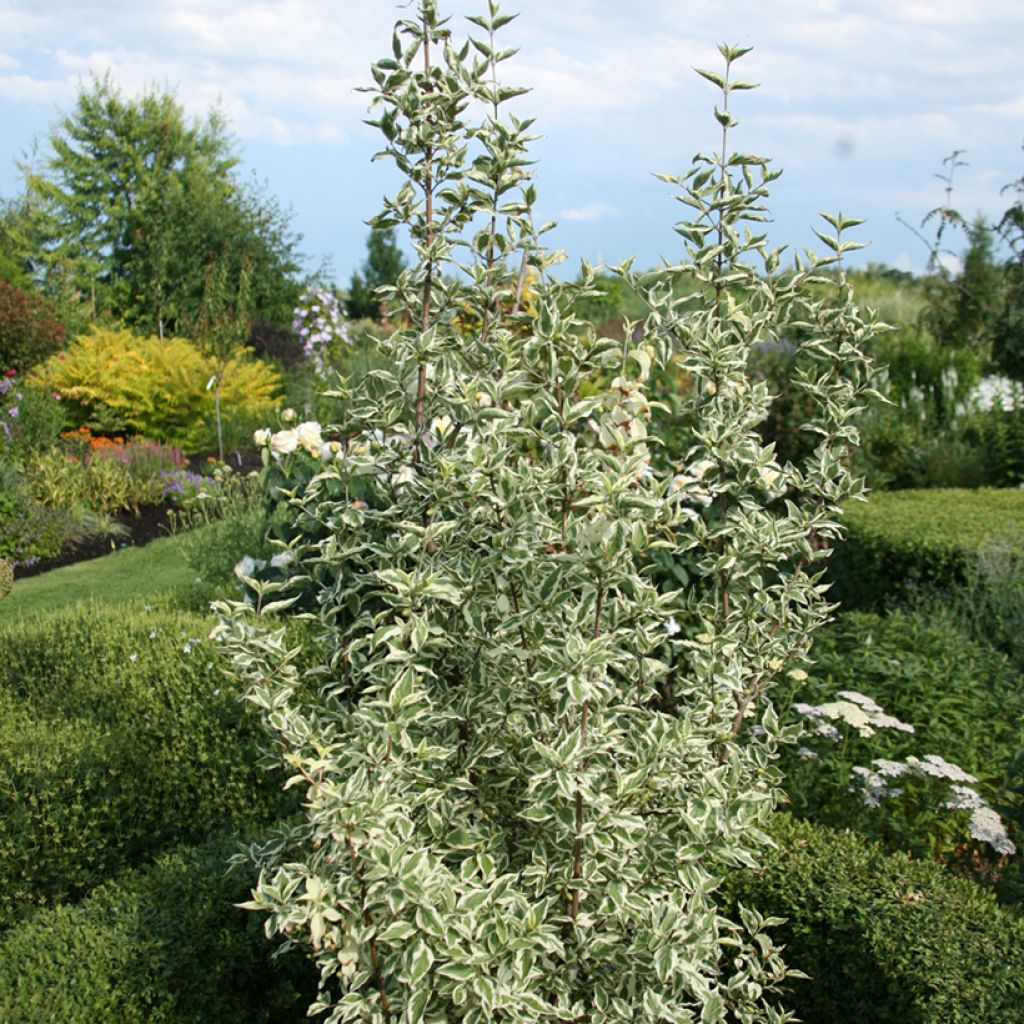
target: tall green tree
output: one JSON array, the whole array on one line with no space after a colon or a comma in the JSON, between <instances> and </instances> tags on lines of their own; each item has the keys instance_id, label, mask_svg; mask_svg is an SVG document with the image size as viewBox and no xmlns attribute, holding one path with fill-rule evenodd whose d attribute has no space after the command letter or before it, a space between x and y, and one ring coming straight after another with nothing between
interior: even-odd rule
<instances>
[{"instance_id":1,"label":"tall green tree","mask_svg":"<svg viewBox=\"0 0 1024 1024\"><path fill-rule=\"evenodd\" d=\"M997 227L1000 238L1009 251L1009 255L1003 267L1003 301L993 329L992 358L1003 373L1024 382L1024 175L1018 180L1007 185L1004 191L1014 196L1014 200L1004 213Z\"/></svg>"},{"instance_id":2,"label":"tall green tree","mask_svg":"<svg viewBox=\"0 0 1024 1024\"><path fill-rule=\"evenodd\" d=\"M30 262L27 255L27 246L23 226L25 219L23 204L13 200L0 200L0 280L20 288L31 287Z\"/></svg>"},{"instance_id":3,"label":"tall green tree","mask_svg":"<svg viewBox=\"0 0 1024 1024\"><path fill-rule=\"evenodd\" d=\"M255 185L238 181L238 158L222 114L217 109L191 122L172 93L152 89L135 98L125 98L107 75L82 86L72 110L59 119L46 138L46 155L38 165L24 167L27 200L34 216L27 220L34 270L48 292L68 283L87 299L93 316L119 319L140 330L159 334L180 333L197 319L204 298L204 272L211 258L227 252L251 254L252 295L258 318L286 322L298 291L297 236L290 230L288 214ZM229 268L228 280L240 281L241 266Z\"/></svg>"},{"instance_id":4,"label":"tall green tree","mask_svg":"<svg viewBox=\"0 0 1024 1024\"><path fill-rule=\"evenodd\" d=\"M379 287L395 284L406 265L405 258L397 244L393 227L373 226L367 238L367 256L360 271L354 272L351 278L346 308L348 316L353 319L369 318L376 319L381 316L381 301L376 292Z\"/></svg>"}]
</instances>

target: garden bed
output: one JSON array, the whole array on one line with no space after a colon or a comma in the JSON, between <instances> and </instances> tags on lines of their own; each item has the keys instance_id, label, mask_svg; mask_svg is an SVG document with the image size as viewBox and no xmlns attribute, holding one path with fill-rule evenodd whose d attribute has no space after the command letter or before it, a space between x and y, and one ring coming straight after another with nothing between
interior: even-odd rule
<instances>
[{"instance_id":1,"label":"garden bed","mask_svg":"<svg viewBox=\"0 0 1024 1024\"><path fill-rule=\"evenodd\" d=\"M51 558L39 559L28 564L18 564L15 568L15 580L39 575L50 570L107 555L115 550L126 547L141 547L155 539L169 535L171 531L170 514L175 507L169 502L158 505L141 507L136 516L131 511L112 518L118 527L111 534L85 538Z\"/></svg>"},{"instance_id":2,"label":"garden bed","mask_svg":"<svg viewBox=\"0 0 1024 1024\"><path fill-rule=\"evenodd\" d=\"M172 533L172 514L178 507L175 502L168 500L157 504L140 506L137 512L127 511L111 517L114 527L110 533L86 537L68 546L57 555L15 565L15 579L29 578L57 568L97 558L126 547L141 547L154 540ZM243 452L237 451L226 454L226 462L235 473L242 475L261 469L262 465L259 451L252 449ZM217 460L216 454L205 453L188 457L187 468L190 473L206 475Z\"/></svg>"}]
</instances>

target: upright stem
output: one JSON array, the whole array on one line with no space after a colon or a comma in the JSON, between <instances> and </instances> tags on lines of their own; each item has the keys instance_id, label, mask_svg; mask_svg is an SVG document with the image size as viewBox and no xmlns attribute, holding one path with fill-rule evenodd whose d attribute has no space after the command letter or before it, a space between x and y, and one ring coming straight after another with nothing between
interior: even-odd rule
<instances>
[{"instance_id":1,"label":"upright stem","mask_svg":"<svg viewBox=\"0 0 1024 1024\"><path fill-rule=\"evenodd\" d=\"M729 65L727 61L725 72L725 84L723 88L723 108L722 113L727 120L722 125L722 140L720 160L719 201L723 199L726 189L728 178L726 164L728 153L727 145L728 129ZM720 311L723 292L722 276L724 265L724 209L720 206L718 213L718 221L717 230L719 251L716 257L716 265L717 273L715 286L716 294L715 308L716 320L720 322Z\"/></svg>"},{"instance_id":2,"label":"upright stem","mask_svg":"<svg viewBox=\"0 0 1024 1024\"><path fill-rule=\"evenodd\" d=\"M718 212L718 253L716 257L715 306L715 327L721 329L721 305L724 292L723 275L725 264L724 239L724 227L725 211L721 205ZM722 140L720 158L719 201L723 201L728 185L727 159L728 155L728 119L729 77L730 64L727 58L725 72L725 83L723 89L723 108L722 113L725 119L722 125ZM728 621L730 613L729 573L724 570L719 573L719 581L723 624ZM723 492L719 497L719 508L723 523L727 513L727 502ZM724 536L719 546L720 552L725 553L725 541ZM716 389L720 386L720 381L715 379Z\"/></svg>"},{"instance_id":3,"label":"upright stem","mask_svg":"<svg viewBox=\"0 0 1024 1024\"><path fill-rule=\"evenodd\" d=\"M570 919L574 924L578 917L580 906L580 888L578 883L582 878L582 833L584 822L584 805L578 778L575 799L574 835L573 846L573 878L574 884L570 896ZM604 597L603 579L599 574L592 636L595 640L600 634ZM582 706L580 721L580 730L581 742L586 743L590 712L590 703L587 699Z\"/></svg>"},{"instance_id":4,"label":"upright stem","mask_svg":"<svg viewBox=\"0 0 1024 1024\"><path fill-rule=\"evenodd\" d=\"M221 384L219 371L215 381L215 415L217 428L218 454L220 462L224 463L224 453L222 423L220 397L220 392Z\"/></svg>"},{"instance_id":5,"label":"upright stem","mask_svg":"<svg viewBox=\"0 0 1024 1024\"><path fill-rule=\"evenodd\" d=\"M421 313L421 331L425 334L429 327L433 279L433 258L430 253L434 238L433 225L433 177L432 170L433 148L429 143L425 150L425 170L423 187L425 196L425 224L424 247L427 254ZM420 461L425 404L427 372L426 364L421 362L418 369L415 421L416 442L413 457L414 464ZM430 26L425 11L422 17L425 91L430 92Z\"/></svg>"},{"instance_id":6,"label":"upright stem","mask_svg":"<svg viewBox=\"0 0 1024 1024\"><path fill-rule=\"evenodd\" d=\"M500 189L501 181L499 168L494 170L494 187L486 263L488 274L487 279L491 294L485 307L481 332L481 345L486 345L489 338L491 321L497 303L494 292L494 283L491 276L495 260L495 239L497 228L497 206L500 199ZM494 31L492 26L489 32L490 59L492 92L493 119L497 124L499 113L499 103L498 99Z\"/></svg>"},{"instance_id":7,"label":"upright stem","mask_svg":"<svg viewBox=\"0 0 1024 1024\"><path fill-rule=\"evenodd\" d=\"M367 893L365 881L356 858L356 852L351 837L347 835L346 842L354 878L359 886L362 905L363 922L367 930L371 930L373 922L367 904ZM381 1005L385 1020L389 1024L391 1020L390 1005L384 984L381 968L379 954L375 938L371 936L369 940L369 947L372 967L381 1001Z\"/></svg>"}]
</instances>

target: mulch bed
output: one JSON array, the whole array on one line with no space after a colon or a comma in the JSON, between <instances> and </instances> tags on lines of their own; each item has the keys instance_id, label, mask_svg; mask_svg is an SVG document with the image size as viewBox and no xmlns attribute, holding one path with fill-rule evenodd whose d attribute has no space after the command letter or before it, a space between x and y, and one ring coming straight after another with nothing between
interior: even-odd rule
<instances>
[{"instance_id":1,"label":"mulch bed","mask_svg":"<svg viewBox=\"0 0 1024 1024\"><path fill-rule=\"evenodd\" d=\"M141 547L155 539L170 535L170 523L167 514L175 507L167 503L156 506L145 506L139 509L138 518L129 512L116 517L116 521L126 529L128 533L104 537L91 537L51 558L42 559L27 566L16 566L15 579L28 578L61 567L107 555L115 550L130 546Z\"/></svg>"},{"instance_id":2,"label":"mulch bed","mask_svg":"<svg viewBox=\"0 0 1024 1024\"><path fill-rule=\"evenodd\" d=\"M103 556L126 547L141 547L153 540L171 535L169 514L176 507L168 502L160 505L140 507L138 517L129 512L116 516L116 520L127 532L120 531L114 536L88 538L51 558L40 560L28 566L18 566L15 570L15 580L39 575L50 570ZM254 450L241 453L229 453L226 460L236 472L247 473L262 467L260 452ZM188 468L194 472L208 472L212 457L206 453L188 458Z\"/></svg>"}]
</instances>

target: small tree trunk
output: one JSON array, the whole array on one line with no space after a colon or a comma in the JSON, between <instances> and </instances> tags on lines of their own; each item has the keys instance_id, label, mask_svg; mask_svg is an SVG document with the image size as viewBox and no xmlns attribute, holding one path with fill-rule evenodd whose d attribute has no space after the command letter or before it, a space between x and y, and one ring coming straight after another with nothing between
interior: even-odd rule
<instances>
[{"instance_id":1,"label":"small tree trunk","mask_svg":"<svg viewBox=\"0 0 1024 1024\"><path fill-rule=\"evenodd\" d=\"M222 424L220 402L220 391L221 385L220 374L218 373L215 379L215 415L217 430L218 452L219 462L224 463L224 454Z\"/></svg>"}]
</instances>

